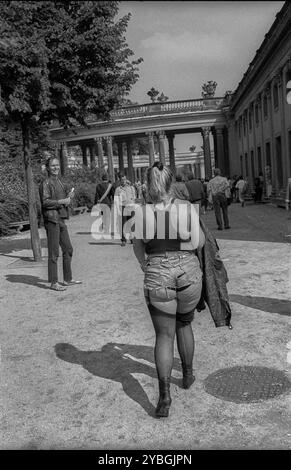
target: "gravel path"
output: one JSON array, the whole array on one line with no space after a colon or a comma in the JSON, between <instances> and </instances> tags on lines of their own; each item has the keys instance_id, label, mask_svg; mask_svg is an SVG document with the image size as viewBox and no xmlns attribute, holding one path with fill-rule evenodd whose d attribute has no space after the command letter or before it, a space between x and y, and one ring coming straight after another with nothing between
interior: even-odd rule
<instances>
[{"instance_id":1,"label":"gravel path","mask_svg":"<svg viewBox=\"0 0 291 470\"><path fill-rule=\"evenodd\" d=\"M68 223L74 248L73 269L74 277L83 280L83 285L69 288L65 293L48 290L46 261L36 264L27 260L30 256L28 232L0 240L1 374L1 449L290 449L290 395L285 393L274 398L254 403L235 403L217 398L207 393L203 381L216 370L238 366L263 366L283 371L291 378L287 354L290 347L290 282L290 243L284 243L280 231L288 234L289 213L270 206L246 206L244 215L235 203L230 209L231 231L215 232L230 280L228 287L231 300L233 330L215 327L208 310L196 314L193 325L196 340L195 363L196 382L189 391L181 389L181 373L177 350L173 373L172 402L169 419L157 420L153 416L158 394L158 387L153 357L154 331L143 299L142 286L143 275L134 257L131 244L121 248L118 242L95 242L90 233L92 218L88 213L74 217ZM206 216L209 227L215 229L214 214L210 211ZM43 252L46 256L45 234L41 228ZM265 222L258 225L258 213ZM264 224L273 226L271 230L264 229ZM250 219L255 224L252 230Z\"/></svg>"}]
</instances>

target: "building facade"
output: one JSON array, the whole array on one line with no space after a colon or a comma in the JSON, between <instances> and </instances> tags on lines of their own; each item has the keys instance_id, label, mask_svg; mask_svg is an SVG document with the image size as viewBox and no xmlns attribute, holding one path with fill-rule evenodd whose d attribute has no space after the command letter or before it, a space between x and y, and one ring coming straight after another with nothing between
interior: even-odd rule
<instances>
[{"instance_id":1,"label":"building facade","mask_svg":"<svg viewBox=\"0 0 291 470\"><path fill-rule=\"evenodd\" d=\"M266 35L260 47L231 98L228 120L230 167L231 175L237 174L246 177L251 187L256 176L261 172L264 174L265 196L285 200L287 182L291 175L291 106L287 99L287 85L291 78L291 3L286 1L281 10L277 13L275 21Z\"/></svg>"}]
</instances>

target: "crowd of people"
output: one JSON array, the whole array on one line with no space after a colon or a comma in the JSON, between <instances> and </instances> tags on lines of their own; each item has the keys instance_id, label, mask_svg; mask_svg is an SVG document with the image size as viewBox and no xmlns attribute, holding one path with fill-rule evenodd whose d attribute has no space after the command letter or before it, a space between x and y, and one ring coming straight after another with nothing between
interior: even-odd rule
<instances>
[{"instance_id":1,"label":"crowd of people","mask_svg":"<svg viewBox=\"0 0 291 470\"><path fill-rule=\"evenodd\" d=\"M64 290L70 285L78 284L82 282L72 278L71 263L73 249L65 222L70 217L68 208L74 196L74 189L67 193L59 177L60 165L59 160L51 156L46 163L46 169L49 175L42 183L40 187L40 197L42 208L42 213L48 241L48 277L51 284L51 289L59 291ZM171 183L169 190L169 196L174 199L191 203L199 206L199 213L203 215L208 210L214 210L218 230L230 229L228 213L228 206L233 202L239 202L243 208L245 204L245 196L248 190L248 182L241 176L234 175L231 179L221 175L220 169L216 168L212 179L197 179L191 171L186 175L177 174ZM101 180L97 183L96 188L94 204L104 204L111 209L117 197L120 203L121 219L121 247L125 246L128 239L132 244L132 237L126 237L123 228L133 211L136 203L144 204L149 202L149 191L147 177L143 182L139 181L133 184L124 173L120 172L116 182L110 181L107 174L103 174ZM264 178L261 171L255 179L254 184L255 191L253 195L255 203L262 201ZM57 264L59 253L59 246L61 246L63 254L63 284L58 283ZM104 217L103 224L104 231L109 232L112 221L110 217Z\"/></svg>"}]
</instances>

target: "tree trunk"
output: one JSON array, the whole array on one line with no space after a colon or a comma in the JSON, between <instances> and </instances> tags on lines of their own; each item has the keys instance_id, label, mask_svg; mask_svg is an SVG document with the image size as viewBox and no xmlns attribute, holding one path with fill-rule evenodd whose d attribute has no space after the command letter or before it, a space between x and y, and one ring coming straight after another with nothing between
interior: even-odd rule
<instances>
[{"instance_id":1,"label":"tree trunk","mask_svg":"<svg viewBox=\"0 0 291 470\"><path fill-rule=\"evenodd\" d=\"M29 130L27 125L23 120L21 123L23 144L23 148L24 164L28 198L29 220L30 224L31 244L32 249L34 258L34 261L39 261L42 259L41 244L38 229L37 210L34 184L33 175L30 158L30 141Z\"/></svg>"}]
</instances>

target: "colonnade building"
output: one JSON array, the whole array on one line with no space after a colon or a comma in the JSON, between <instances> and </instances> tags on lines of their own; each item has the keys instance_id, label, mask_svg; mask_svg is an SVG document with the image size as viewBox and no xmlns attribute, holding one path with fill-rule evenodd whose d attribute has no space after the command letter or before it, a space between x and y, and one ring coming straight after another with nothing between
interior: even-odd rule
<instances>
[{"instance_id":1,"label":"colonnade building","mask_svg":"<svg viewBox=\"0 0 291 470\"><path fill-rule=\"evenodd\" d=\"M203 159L204 177L212 178L214 166L219 167L225 175L230 176L243 174L252 188L255 177L261 172L264 174L266 196L284 200L287 182L291 176L291 2L285 2L240 82L234 92L226 92L225 97L215 98L215 82L209 82L203 87L204 91L202 99L143 104L117 109L112 112L110 121L97 121L93 118L89 119L87 129L77 126L72 130L65 130L56 126L51 128L50 133L61 159L61 164L64 171L66 164L66 146L81 145L84 165L98 165L101 169L106 162L110 178L115 180L117 168L121 171L126 169L131 180L140 179L138 160L133 157L131 139L146 138L148 143L148 161L143 158L143 167L150 165L158 158L164 163L168 163L175 175L178 157L174 148L174 138L176 134L200 133L203 140ZM197 178L202 176L194 166L196 162L193 154L193 161L188 162L195 171ZM113 141L118 147L118 157L113 156ZM213 139L213 149L209 145ZM287 99L288 87L290 91ZM124 163L126 157L126 168Z\"/></svg>"}]
</instances>

